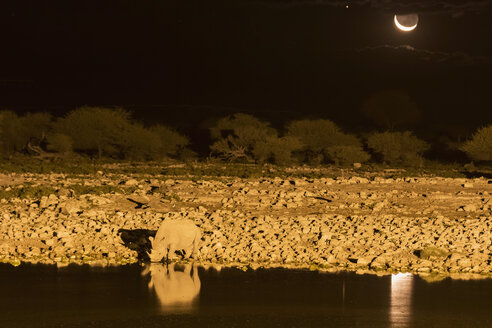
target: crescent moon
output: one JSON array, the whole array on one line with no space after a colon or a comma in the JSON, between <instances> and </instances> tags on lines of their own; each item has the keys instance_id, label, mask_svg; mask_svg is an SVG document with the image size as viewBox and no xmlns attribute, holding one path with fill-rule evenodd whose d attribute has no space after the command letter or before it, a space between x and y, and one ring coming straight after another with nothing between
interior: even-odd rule
<instances>
[{"instance_id":1,"label":"crescent moon","mask_svg":"<svg viewBox=\"0 0 492 328\"><path fill-rule=\"evenodd\" d=\"M417 26L419 24L416 24L412 26L405 26L399 23L397 16L396 14L394 17L394 22L395 24L400 30L408 32L414 30Z\"/></svg>"}]
</instances>

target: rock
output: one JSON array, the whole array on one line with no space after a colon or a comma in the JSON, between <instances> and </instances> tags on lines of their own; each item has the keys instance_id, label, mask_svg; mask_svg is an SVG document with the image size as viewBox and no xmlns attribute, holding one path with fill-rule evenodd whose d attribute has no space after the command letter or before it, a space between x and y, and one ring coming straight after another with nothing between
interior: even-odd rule
<instances>
[{"instance_id":1,"label":"rock","mask_svg":"<svg viewBox=\"0 0 492 328\"><path fill-rule=\"evenodd\" d=\"M124 182L126 183L123 183L127 186L135 186L139 184L137 180L135 179L130 179Z\"/></svg>"},{"instance_id":2,"label":"rock","mask_svg":"<svg viewBox=\"0 0 492 328\"><path fill-rule=\"evenodd\" d=\"M362 266L367 266L372 262L373 258L371 257L360 257L358 258L357 259L357 266L361 267Z\"/></svg>"},{"instance_id":3,"label":"rock","mask_svg":"<svg viewBox=\"0 0 492 328\"><path fill-rule=\"evenodd\" d=\"M470 268L472 264L471 260L467 258L463 258L457 261L457 265L461 268Z\"/></svg>"},{"instance_id":4,"label":"rock","mask_svg":"<svg viewBox=\"0 0 492 328\"><path fill-rule=\"evenodd\" d=\"M461 187L466 188L472 188L474 187L473 183L465 183L461 185L463 186Z\"/></svg>"},{"instance_id":5,"label":"rock","mask_svg":"<svg viewBox=\"0 0 492 328\"><path fill-rule=\"evenodd\" d=\"M386 269L388 260L385 256L381 255L377 256L377 258L376 256L370 264L370 268L377 270L381 270Z\"/></svg>"},{"instance_id":6,"label":"rock","mask_svg":"<svg viewBox=\"0 0 492 328\"><path fill-rule=\"evenodd\" d=\"M70 235L71 234L67 231L65 230L61 230L54 233L57 235L55 236L61 239L62 238L69 237Z\"/></svg>"},{"instance_id":7,"label":"rock","mask_svg":"<svg viewBox=\"0 0 492 328\"><path fill-rule=\"evenodd\" d=\"M82 210L82 206L83 204L81 201L73 199L74 200L68 200L65 202L59 205L61 213L68 215L71 215L76 214Z\"/></svg>"},{"instance_id":8,"label":"rock","mask_svg":"<svg viewBox=\"0 0 492 328\"><path fill-rule=\"evenodd\" d=\"M42 209L47 208L49 204L48 203L48 197L46 196L42 196L40 201L39 206Z\"/></svg>"},{"instance_id":9,"label":"rock","mask_svg":"<svg viewBox=\"0 0 492 328\"><path fill-rule=\"evenodd\" d=\"M468 205L462 206L463 211L468 212L473 212L477 211L477 207L474 205L470 204Z\"/></svg>"},{"instance_id":10,"label":"rock","mask_svg":"<svg viewBox=\"0 0 492 328\"><path fill-rule=\"evenodd\" d=\"M66 188L60 188L57 192L60 197L71 197L73 196L73 192L70 190Z\"/></svg>"},{"instance_id":11,"label":"rock","mask_svg":"<svg viewBox=\"0 0 492 328\"><path fill-rule=\"evenodd\" d=\"M356 169L360 169L362 166L362 164L360 163L353 163L353 168Z\"/></svg>"},{"instance_id":12,"label":"rock","mask_svg":"<svg viewBox=\"0 0 492 328\"><path fill-rule=\"evenodd\" d=\"M45 245L48 246L52 246L56 243L56 239L52 238L53 239L48 239L44 241Z\"/></svg>"},{"instance_id":13,"label":"rock","mask_svg":"<svg viewBox=\"0 0 492 328\"><path fill-rule=\"evenodd\" d=\"M427 260L433 258L442 258L448 256L449 252L448 252L444 249L432 246L427 246L420 250L416 251L416 253L419 258Z\"/></svg>"}]
</instances>

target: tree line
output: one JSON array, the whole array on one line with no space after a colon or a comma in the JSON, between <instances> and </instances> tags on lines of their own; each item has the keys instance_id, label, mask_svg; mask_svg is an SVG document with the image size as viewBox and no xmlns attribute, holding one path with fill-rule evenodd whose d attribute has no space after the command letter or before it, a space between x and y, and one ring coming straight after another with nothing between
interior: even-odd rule
<instances>
[{"instance_id":1,"label":"tree line","mask_svg":"<svg viewBox=\"0 0 492 328\"><path fill-rule=\"evenodd\" d=\"M390 164L421 165L426 151L430 148L429 143L417 137L410 131L398 131L390 130L373 132L361 136L345 132L332 121L324 119L306 119L291 121L280 131L272 127L270 123L248 114L238 113L218 119L209 129L212 140L209 156L229 161L240 162L270 163L284 165L307 163L312 164L332 163L338 165L350 165L354 163L363 163L371 160ZM198 156L191 149L190 139L169 126L158 124L145 126L133 119L128 111L120 108L106 108L85 106L73 110L63 117L56 118L47 113L29 113L21 116L11 111L0 111L0 153L6 159L17 153L27 153L38 156L68 156L75 153L87 155L96 158L107 158L144 161L168 158L189 159ZM461 144L459 148L473 161L492 161L492 124L477 130L469 140Z\"/></svg>"}]
</instances>

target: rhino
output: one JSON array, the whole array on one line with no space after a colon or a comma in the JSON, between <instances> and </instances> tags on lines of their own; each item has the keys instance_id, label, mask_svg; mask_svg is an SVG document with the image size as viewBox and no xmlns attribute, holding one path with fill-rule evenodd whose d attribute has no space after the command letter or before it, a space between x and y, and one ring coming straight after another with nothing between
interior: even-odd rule
<instances>
[{"instance_id":1,"label":"rhino","mask_svg":"<svg viewBox=\"0 0 492 328\"><path fill-rule=\"evenodd\" d=\"M151 244L151 253L147 252L151 262L160 262L164 256L167 259L174 258L176 250L184 251L184 259L188 259L192 254L195 259L198 252L198 246L201 236L200 229L196 226L192 220L186 219L181 219L179 220L165 220L161 225L156 233L155 238L149 237Z\"/></svg>"}]
</instances>

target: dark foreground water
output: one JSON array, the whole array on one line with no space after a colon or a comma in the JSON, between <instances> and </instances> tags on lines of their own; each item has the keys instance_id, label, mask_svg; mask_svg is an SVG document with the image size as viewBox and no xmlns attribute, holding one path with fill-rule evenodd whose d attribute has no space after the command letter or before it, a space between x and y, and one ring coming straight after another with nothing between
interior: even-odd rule
<instances>
[{"instance_id":1,"label":"dark foreground water","mask_svg":"<svg viewBox=\"0 0 492 328\"><path fill-rule=\"evenodd\" d=\"M59 269L53 266L23 265L16 267L0 264L0 327L447 327L492 327L492 280L465 281L445 279L439 282L429 283L418 277L406 274L381 277L349 273L327 274L314 272L283 270L261 270L244 272L236 269L217 270L179 266L152 265L145 268L138 265L104 269L85 266Z\"/></svg>"}]
</instances>

